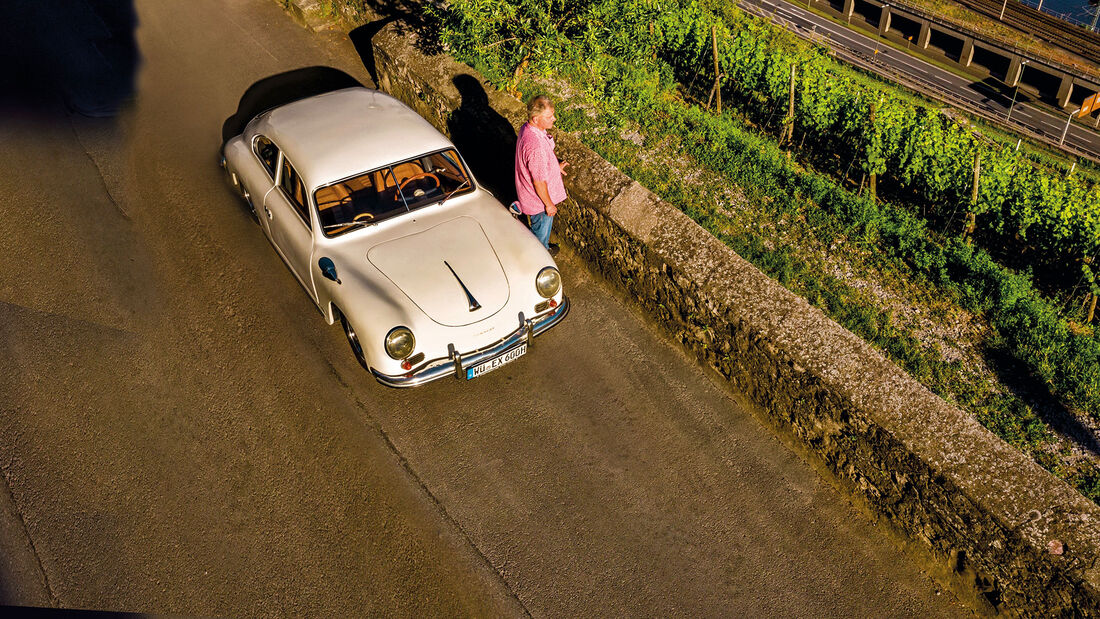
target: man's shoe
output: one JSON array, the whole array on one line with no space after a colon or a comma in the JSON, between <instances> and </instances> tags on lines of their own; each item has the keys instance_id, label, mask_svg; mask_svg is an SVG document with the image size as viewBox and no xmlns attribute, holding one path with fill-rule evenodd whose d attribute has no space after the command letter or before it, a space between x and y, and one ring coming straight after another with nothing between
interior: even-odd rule
<instances>
[{"instance_id":1,"label":"man's shoe","mask_svg":"<svg viewBox=\"0 0 1100 619\"><path fill-rule=\"evenodd\" d=\"M548 247L548 251L551 256L556 256L559 252L559 248L558 244L550 243Z\"/></svg>"}]
</instances>

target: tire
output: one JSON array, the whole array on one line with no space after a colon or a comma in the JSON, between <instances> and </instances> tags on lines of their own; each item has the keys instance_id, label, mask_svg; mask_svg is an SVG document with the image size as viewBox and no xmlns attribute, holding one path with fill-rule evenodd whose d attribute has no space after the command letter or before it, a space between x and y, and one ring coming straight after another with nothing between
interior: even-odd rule
<instances>
[{"instance_id":1,"label":"tire","mask_svg":"<svg viewBox=\"0 0 1100 619\"><path fill-rule=\"evenodd\" d=\"M234 192L243 200L253 221L259 225L259 218L251 198L250 194L239 177L229 166L224 155L220 157L220 164L226 176L226 182L232 187Z\"/></svg>"},{"instance_id":2,"label":"tire","mask_svg":"<svg viewBox=\"0 0 1100 619\"><path fill-rule=\"evenodd\" d=\"M247 207L252 220L258 225L260 225L260 221L249 192L242 187L241 196Z\"/></svg>"},{"instance_id":3,"label":"tire","mask_svg":"<svg viewBox=\"0 0 1100 619\"><path fill-rule=\"evenodd\" d=\"M350 347L356 359L363 368L369 371L370 369L360 342L358 336L350 322L343 313L337 308L335 310L339 315L341 324Z\"/></svg>"}]
</instances>

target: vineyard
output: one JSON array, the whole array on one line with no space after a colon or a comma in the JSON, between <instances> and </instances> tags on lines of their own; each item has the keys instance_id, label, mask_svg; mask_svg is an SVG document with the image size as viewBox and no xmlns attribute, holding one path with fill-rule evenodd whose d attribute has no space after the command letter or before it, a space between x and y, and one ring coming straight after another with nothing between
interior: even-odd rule
<instances>
[{"instance_id":1,"label":"vineyard","mask_svg":"<svg viewBox=\"0 0 1100 619\"><path fill-rule=\"evenodd\" d=\"M713 174L740 188L754 208L791 234L802 234L820 248L854 247L879 269L930 287L940 297L986 321L992 331L983 343L991 355L1007 357L1059 404L1100 417L1100 339L1091 327L1100 285L1095 272L1100 250L1100 188L1083 174L1045 167L1014 148L983 136L950 115L835 63L827 54L764 21L752 18L725 1L605 0L534 2L530 0L453 0L446 10L436 12L444 45L454 56L475 66L499 87L530 94L552 82L576 96L559 110L559 125L579 132L589 145L683 210L749 260L871 342L939 394L971 411L981 422L1095 499L1100 498L1100 476L1092 465L1066 465L1050 442L1052 433L1036 411L1034 401L1007 393L919 342L887 312L869 309L860 294L821 267L774 243L758 230L730 225L727 209L714 209L712 193L643 163L636 141L619 138L637 132L646 148L687 156Z\"/></svg>"}]
</instances>

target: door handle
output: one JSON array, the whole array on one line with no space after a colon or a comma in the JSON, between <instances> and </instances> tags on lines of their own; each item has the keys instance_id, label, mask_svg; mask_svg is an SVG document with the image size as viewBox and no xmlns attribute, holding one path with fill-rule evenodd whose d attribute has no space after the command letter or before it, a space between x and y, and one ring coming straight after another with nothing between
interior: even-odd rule
<instances>
[{"instance_id":1,"label":"door handle","mask_svg":"<svg viewBox=\"0 0 1100 619\"><path fill-rule=\"evenodd\" d=\"M273 215L269 208L265 206L264 210L269 220L273 220Z\"/></svg>"}]
</instances>

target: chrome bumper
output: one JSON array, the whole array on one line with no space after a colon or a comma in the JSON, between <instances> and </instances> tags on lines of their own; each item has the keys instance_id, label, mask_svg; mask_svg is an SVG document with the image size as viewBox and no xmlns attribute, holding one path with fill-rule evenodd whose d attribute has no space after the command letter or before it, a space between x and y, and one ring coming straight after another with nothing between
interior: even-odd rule
<instances>
[{"instance_id":1,"label":"chrome bumper","mask_svg":"<svg viewBox=\"0 0 1100 619\"><path fill-rule=\"evenodd\" d=\"M407 373L399 375L389 375L383 374L372 368L371 372L378 381L384 385L397 388L418 386L449 375L461 379L465 378L465 370L496 357L523 343L530 345L534 338L557 324L567 315L570 308L570 300L563 295L561 304L552 312L528 320L520 313L520 326L516 331L491 346L466 353L460 353L455 350L453 345L449 345L450 353L448 357L442 357L428 361Z\"/></svg>"}]
</instances>

